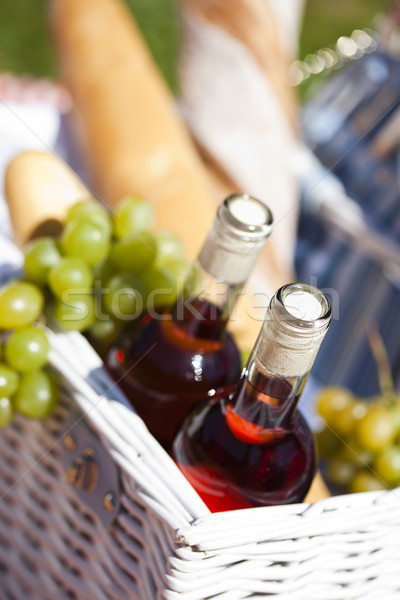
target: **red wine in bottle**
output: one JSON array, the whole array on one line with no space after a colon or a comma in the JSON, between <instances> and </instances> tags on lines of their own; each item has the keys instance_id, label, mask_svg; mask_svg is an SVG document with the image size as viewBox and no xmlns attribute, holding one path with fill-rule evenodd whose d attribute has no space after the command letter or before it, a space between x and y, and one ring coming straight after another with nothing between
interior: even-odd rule
<instances>
[{"instance_id":1,"label":"red wine in bottle","mask_svg":"<svg viewBox=\"0 0 400 600\"><path fill-rule=\"evenodd\" d=\"M156 439L170 452L173 440L184 418L207 394L208 390L231 384L238 380L241 370L240 354L231 334L226 329L231 312L251 270L272 229L272 216L268 208L258 200L246 195L233 195L226 199L220 207L198 259L194 264L181 293L173 307L161 315L149 307L139 332L133 340L126 340L110 351L108 358L108 368Z\"/></svg>"},{"instance_id":2,"label":"red wine in bottle","mask_svg":"<svg viewBox=\"0 0 400 600\"><path fill-rule=\"evenodd\" d=\"M192 323L189 317L183 321L168 320L162 321L147 316L141 335L130 345L116 349L109 358L109 367L115 375L124 374L119 384L128 397L154 437L167 449L187 413L207 395L208 390L235 382L240 374L241 364L239 352L231 334L225 331L221 336L221 322L217 320ZM204 314L207 307L202 307ZM197 336L198 331L202 337Z\"/></svg>"},{"instance_id":3,"label":"red wine in bottle","mask_svg":"<svg viewBox=\"0 0 400 600\"><path fill-rule=\"evenodd\" d=\"M315 472L316 460L312 433L297 407L298 402L317 352L330 322L330 308L326 297L317 289L304 284L290 284L280 289L272 300L261 332L238 385L220 390L208 401L202 404L187 417L176 437L173 447L173 455L180 469L213 512L243 508L301 502L307 494ZM288 309L301 313L302 318L293 315Z\"/></svg>"}]
</instances>

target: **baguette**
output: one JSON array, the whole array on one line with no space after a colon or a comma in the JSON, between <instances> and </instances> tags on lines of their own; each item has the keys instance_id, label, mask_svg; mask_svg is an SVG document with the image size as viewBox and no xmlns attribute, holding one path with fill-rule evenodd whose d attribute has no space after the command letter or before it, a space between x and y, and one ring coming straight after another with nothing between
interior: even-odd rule
<instances>
[{"instance_id":1,"label":"baguette","mask_svg":"<svg viewBox=\"0 0 400 600\"><path fill-rule=\"evenodd\" d=\"M297 129L298 102L294 92L294 88L290 86L287 75L292 58L283 46L278 25L273 11L269 6L268 0L234 0L231 4L221 0L180 0L183 13L188 12L224 31L242 43L255 58L264 75L270 82L294 131Z\"/></svg>"},{"instance_id":2,"label":"baguette","mask_svg":"<svg viewBox=\"0 0 400 600\"><path fill-rule=\"evenodd\" d=\"M197 143L228 176L238 190L244 190L266 202L274 215L275 224L274 231L258 263L257 278L253 277L254 289L265 290L269 297L283 284L294 280L293 258L297 227L298 199L297 182L291 171L290 154L297 141L296 125L297 103L293 90L287 83L287 71L290 60L287 49L283 49L275 16L266 0L236 0L228 5L224 0L181 0L182 39L180 65L181 106L187 122Z\"/></svg>"},{"instance_id":3,"label":"baguette","mask_svg":"<svg viewBox=\"0 0 400 600\"><path fill-rule=\"evenodd\" d=\"M194 145L179 115L174 101L146 46L130 12L121 0L51 0L49 15L49 26L61 75L73 98L72 126L86 162L92 187L102 200L112 207L125 194L139 194L152 203L157 215L157 227L169 230L180 236L184 243L189 258L194 258L199 250L214 216L215 201L210 183Z\"/></svg>"},{"instance_id":4,"label":"baguette","mask_svg":"<svg viewBox=\"0 0 400 600\"><path fill-rule=\"evenodd\" d=\"M91 196L90 192L75 173L55 155L38 151L24 151L16 156L8 165L5 174L5 195L14 232L14 241L22 249L30 239L43 235L56 235L60 232L69 207L76 202L87 199Z\"/></svg>"}]
</instances>

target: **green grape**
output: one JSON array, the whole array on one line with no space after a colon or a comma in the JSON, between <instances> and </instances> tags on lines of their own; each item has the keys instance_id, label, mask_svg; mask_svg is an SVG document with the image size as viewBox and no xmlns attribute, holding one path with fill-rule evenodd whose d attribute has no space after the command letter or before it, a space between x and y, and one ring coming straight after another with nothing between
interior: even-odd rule
<instances>
[{"instance_id":1,"label":"green grape","mask_svg":"<svg viewBox=\"0 0 400 600\"><path fill-rule=\"evenodd\" d=\"M93 271L94 281L104 283L108 281L115 273L116 269L108 256L104 261L93 266Z\"/></svg>"},{"instance_id":2,"label":"green grape","mask_svg":"<svg viewBox=\"0 0 400 600\"><path fill-rule=\"evenodd\" d=\"M157 246L157 265L163 264L165 260L170 259L184 259L184 247L182 241L175 235L167 231L161 231L154 234Z\"/></svg>"},{"instance_id":3,"label":"green grape","mask_svg":"<svg viewBox=\"0 0 400 600\"><path fill-rule=\"evenodd\" d=\"M110 348L110 347L122 330L123 326L123 322L110 318L97 319L87 332L87 336L89 341L100 356L105 359Z\"/></svg>"},{"instance_id":4,"label":"green grape","mask_svg":"<svg viewBox=\"0 0 400 600\"><path fill-rule=\"evenodd\" d=\"M99 226L103 231L105 235L109 238L112 232L112 220L110 215L106 208L96 201L90 200L79 202L70 207L67 216L67 222L70 222L80 220L88 221Z\"/></svg>"},{"instance_id":5,"label":"green grape","mask_svg":"<svg viewBox=\"0 0 400 600\"><path fill-rule=\"evenodd\" d=\"M11 421L13 417L13 407L10 398L6 397L0 397L0 427L6 427Z\"/></svg>"},{"instance_id":6,"label":"green grape","mask_svg":"<svg viewBox=\"0 0 400 600\"><path fill-rule=\"evenodd\" d=\"M368 407L366 415L357 423L355 431L357 441L362 448L374 452L379 452L393 443L396 433L396 427L390 410L383 405L375 404Z\"/></svg>"},{"instance_id":7,"label":"green grape","mask_svg":"<svg viewBox=\"0 0 400 600\"><path fill-rule=\"evenodd\" d=\"M242 348L240 351L241 361L242 366L244 367L246 364L251 354L251 350L247 348L245 349Z\"/></svg>"},{"instance_id":8,"label":"green grape","mask_svg":"<svg viewBox=\"0 0 400 600\"><path fill-rule=\"evenodd\" d=\"M12 397L15 393L18 387L19 377L15 370L4 364L0 362L0 398L5 397Z\"/></svg>"},{"instance_id":9,"label":"green grape","mask_svg":"<svg viewBox=\"0 0 400 600\"><path fill-rule=\"evenodd\" d=\"M42 418L49 415L56 406L58 399L58 387L54 378L48 373L42 370L37 370L24 374L21 378L19 388L14 399L14 406L15 410L30 418Z\"/></svg>"},{"instance_id":10,"label":"green grape","mask_svg":"<svg viewBox=\"0 0 400 600\"><path fill-rule=\"evenodd\" d=\"M358 468L366 467L367 465L371 464L374 458L374 453L368 450L362 448L351 438L347 443L342 445L340 452L340 457L348 462L353 464Z\"/></svg>"},{"instance_id":11,"label":"green grape","mask_svg":"<svg viewBox=\"0 0 400 600\"><path fill-rule=\"evenodd\" d=\"M12 329L28 325L37 319L43 308L44 304L44 297L40 289L33 284L26 282L15 281L3 286L0 290L0 329Z\"/></svg>"},{"instance_id":12,"label":"green grape","mask_svg":"<svg viewBox=\"0 0 400 600\"><path fill-rule=\"evenodd\" d=\"M383 450L381 454L377 456L373 464L373 467L377 475L386 483L391 486L396 486L400 484L400 447L396 446L389 446Z\"/></svg>"},{"instance_id":13,"label":"green grape","mask_svg":"<svg viewBox=\"0 0 400 600\"><path fill-rule=\"evenodd\" d=\"M145 291L145 286L140 280L129 274L123 273L112 276L107 283L107 292L103 297L103 306L107 313L119 319L132 319L138 317L143 311Z\"/></svg>"},{"instance_id":14,"label":"green grape","mask_svg":"<svg viewBox=\"0 0 400 600\"><path fill-rule=\"evenodd\" d=\"M175 279L169 270L163 267L156 268L154 266L141 275L147 290L146 308L150 313L155 309L156 311L161 308L171 305L175 301L177 294L177 288Z\"/></svg>"},{"instance_id":15,"label":"green grape","mask_svg":"<svg viewBox=\"0 0 400 600\"><path fill-rule=\"evenodd\" d=\"M167 257L161 263L157 263L156 266L161 266L171 272L175 279L180 290L182 288L189 274L191 264L183 258L173 257Z\"/></svg>"},{"instance_id":16,"label":"green grape","mask_svg":"<svg viewBox=\"0 0 400 600\"><path fill-rule=\"evenodd\" d=\"M89 221L78 220L67 223L62 234L61 241L63 251L67 256L78 257L83 257L88 264L93 265L103 261L108 255L110 248L110 243L109 236L105 234L101 227Z\"/></svg>"},{"instance_id":17,"label":"green grape","mask_svg":"<svg viewBox=\"0 0 400 600\"><path fill-rule=\"evenodd\" d=\"M340 447L341 442L337 435L329 428L325 427L325 428L315 434L315 439L318 451L320 458L324 459L328 459L337 452Z\"/></svg>"},{"instance_id":18,"label":"green grape","mask_svg":"<svg viewBox=\"0 0 400 600\"><path fill-rule=\"evenodd\" d=\"M78 293L69 295L68 302L58 299L53 308L53 315L57 323L66 330L70 331L74 330L79 331L84 331L90 328L95 321L95 316L96 312L95 307L95 303L93 295L83 293L79 294Z\"/></svg>"},{"instance_id":19,"label":"green grape","mask_svg":"<svg viewBox=\"0 0 400 600\"><path fill-rule=\"evenodd\" d=\"M117 241L111 249L110 254L110 259L115 268L121 272L127 272L134 275L139 275L144 271L150 268L156 257L156 243L153 236L146 232L127 234L123 239Z\"/></svg>"},{"instance_id":20,"label":"green grape","mask_svg":"<svg viewBox=\"0 0 400 600\"><path fill-rule=\"evenodd\" d=\"M349 485L349 489L351 493L359 493L373 491L377 491L387 489L383 482L379 480L376 476L367 469L364 469L357 472L352 480Z\"/></svg>"},{"instance_id":21,"label":"green grape","mask_svg":"<svg viewBox=\"0 0 400 600\"><path fill-rule=\"evenodd\" d=\"M335 430L338 435L346 437L351 435L358 421L359 421L367 414L367 404L361 401L350 400L348 404L343 408L332 413L330 417L330 426Z\"/></svg>"},{"instance_id":22,"label":"green grape","mask_svg":"<svg viewBox=\"0 0 400 600\"><path fill-rule=\"evenodd\" d=\"M120 239L133 232L149 230L154 222L154 212L152 207L149 203L138 197L126 197L119 202L113 218L114 230L116 237Z\"/></svg>"},{"instance_id":23,"label":"green grape","mask_svg":"<svg viewBox=\"0 0 400 600\"><path fill-rule=\"evenodd\" d=\"M40 328L27 327L18 330L11 334L5 344L5 359L9 366L18 371L25 372L38 369L46 364L50 346L46 334Z\"/></svg>"},{"instance_id":24,"label":"green grape","mask_svg":"<svg viewBox=\"0 0 400 600\"><path fill-rule=\"evenodd\" d=\"M352 403L352 395L348 389L340 386L327 386L321 389L316 399L316 403L319 414L325 420L327 424L331 425L331 420L333 415L348 406Z\"/></svg>"},{"instance_id":25,"label":"green grape","mask_svg":"<svg viewBox=\"0 0 400 600\"><path fill-rule=\"evenodd\" d=\"M30 281L38 285L43 286L47 283L47 277L51 268L58 264L61 259L61 255L58 248L57 244L53 238L40 238L30 243L25 252L25 256L24 265L26 278Z\"/></svg>"},{"instance_id":26,"label":"green grape","mask_svg":"<svg viewBox=\"0 0 400 600\"><path fill-rule=\"evenodd\" d=\"M48 278L49 287L55 296L61 298L65 292L72 290L88 290L92 288L93 282L93 274L89 266L82 258L74 257L63 257L59 263L50 270Z\"/></svg>"},{"instance_id":27,"label":"green grape","mask_svg":"<svg viewBox=\"0 0 400 600\"><path fill-rule=\"evenodd\" d=\"M106 317L101 319L96 319L92 326L90 328L88 333L91 337L97 341L103 341L108 342L114 340L120 332L122 328L123 324L116 320L109 317Z\"/></svg>"},{"instance_id":28,"label":"green grape","mask_svg":"<svg viewBox=\"0 0 400 600\"><path fill-rule=\"evenodd\" d=\"M391 408L392 415L396 430L396 436L399 436L400 432L400 402L398 397L397 396L396 401L396 402Z\"/></svg>"},{"instance_id":29,"label":"green grape","mask_svg":"<svg viewBox=\"0 0 400 600\"><path fill-rule=\"evenodd\" d=\"M354 465L343 460L339 457L334 457L330 459L327 467L326 474L327 479L333 484L342 487L347 487L352 480L355 474L356 469Z\"/></svg>"}]
</instances>

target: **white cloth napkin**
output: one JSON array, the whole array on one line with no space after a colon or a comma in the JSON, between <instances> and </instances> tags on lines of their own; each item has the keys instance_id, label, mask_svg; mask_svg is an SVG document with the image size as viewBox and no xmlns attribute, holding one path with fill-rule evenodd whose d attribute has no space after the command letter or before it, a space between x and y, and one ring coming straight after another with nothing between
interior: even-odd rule
<instances>
[{"instance_id":1,"label":"white cloth napkin","mask_svg":"<svg viewBox=\"0 0 400 600\"><path fill-rule=\"evenodd\" d=\"M68 107L69 101L67 93L58 85L46 80L38 80L23 78L8 74L0 74L0 231L2 235L10 236L12 232L7 206L4 194L4 177L6 168L11 159L21 151L32 149L46 151L53 151L61 134L62 122L62 115ZM5 249L0 245L0 262L4 263Z\"/></svg>"}]
</instances>

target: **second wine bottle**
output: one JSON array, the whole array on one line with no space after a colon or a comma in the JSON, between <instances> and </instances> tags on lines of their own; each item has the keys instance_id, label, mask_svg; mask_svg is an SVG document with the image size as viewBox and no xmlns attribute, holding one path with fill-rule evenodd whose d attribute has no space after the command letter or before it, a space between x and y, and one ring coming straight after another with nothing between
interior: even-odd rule
<instances>
[{"instance_id":1,"label":"second wine bottle","mask_svg":"<svg viewBox=\"0 0 400 600\"><path fill-rule=\"evenodd\" d=\"M138 335L128 343L112 349L108 358L109 369L153 435L169 452L175 435L185 416L211 390L236 382L241 372L240 354L232 336L226 329L230 315L252 269L272 229L273 219L271 212L262 202L250 196L236 194L227 198L220 206L204 244L173 307L161 314L149 308Z\"/></svg>"}]
</instances>

